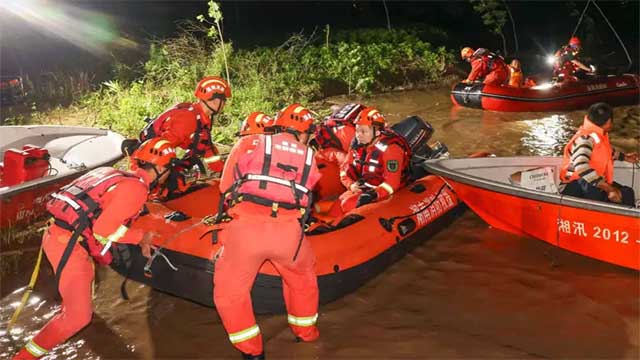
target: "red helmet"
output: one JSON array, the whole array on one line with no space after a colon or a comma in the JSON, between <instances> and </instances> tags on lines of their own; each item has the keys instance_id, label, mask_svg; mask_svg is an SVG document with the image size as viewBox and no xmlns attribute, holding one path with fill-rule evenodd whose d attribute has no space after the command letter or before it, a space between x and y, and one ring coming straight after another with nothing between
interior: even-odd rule
<instances>
[{"instance_id":1,"label":"red helmet","mask_svg":"<svg viewBox=\"0 0 640 360\"><path fill-rule=\"evenodd\" d=\"M579 47L581 46L581 42L579 38L574 36L570 38L569 43L570 46Z\"/></svg>"},{"instance_id":2,"label":"red helmet","mask_svg":"<svg viewBox=\"0 0 640 360\"><path fill-rule=\"evenodd\" d=\"M196 87L194 95L199 99L206 101L212 100L216 98L226 99L231 97L231 89L228 83L223 78L215 76L208 76L199 81Z\"/></svg>"},{"instance_id":3,"label":"red helmet","mask_svg":"<svg viewBox=\"0 0 640 360\"><path fill-rule=\"evenodd\" d=\"M168 167L171 161L176 158L176 154L175 147L168 141L160 137L156 137L143 142L137 150L133 152L131 157L138 162L144 162L163 167ZM137 164L131 167L136 169Z\"/></svg>"},{"instance_id":4,"label":"red helmet","mask_svg":"<svg viewBox=\"0 0 640 360\"><path fill-rule=\"evenodd\" d=\"M376 109L372 107L367 107L361 111L359 117L355 120L355 125L372 126L384 127L386 124L384 116Z\"/></svg>"},{"instance_id":5,"label":"red helmet","mask_svg":"<svg viewBox=\"0 0 640 360\"><path fill-rule=\"evenodd\" d=\"M313 127L314 119L312 113L306 108L300 104L294 103L281 110L276 116L274 124L276 126L283 130L289 129L301 133L309 133L313 131Z\"/></svg>"},{"instance_id":6,"label":"red helmet","mask_svg":"<svg viewBox=\"0 0 640 360\"><path fill-rule=\"evenodd\" d=\"M474 53L475 52L474 49L473 49L469 47L464 47L461 51L461 58L464 59L470 58Z\"/></svg>"},{"instance_id":7,"label":"red helmet","mask_svg":"<svg viewBox=\"0 0 640 360\"><path fill-rule=\"evenodd\" d=\"M269 116L262 112L252 112L243 122L239 134L242 136L254 134L263 134L271 131L274 124L273 118Z\"/></svg>"}]
</instances>

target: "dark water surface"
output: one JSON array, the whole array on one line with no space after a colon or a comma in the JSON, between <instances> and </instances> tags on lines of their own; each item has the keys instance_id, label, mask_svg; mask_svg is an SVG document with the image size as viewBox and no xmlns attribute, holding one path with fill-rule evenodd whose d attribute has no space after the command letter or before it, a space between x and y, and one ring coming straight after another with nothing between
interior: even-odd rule
<instances>
[{"instance_id":1,"label":"dark water surface","mask_svg":"<svg viewBox=\"0 0 640 360\"><path fill-rule=\"evenodd\" d=\"M260 316L258 321L264 337L267 356L272 359L291 358L303 359L506 358L640 358L640 273L565 252L535 239L515 236L489 227L469 210L461 218L356 292L320 308L320 340L310 344L294 343L284 315ZM219 318L214 310L157 292L133 282L128 282L129 302L120 298L121 277L108 269L99 269L97 276L94 318L92 324L65 344L56 348L47 358L75 359L192 359L239 358L238 353L230 345ZM430 121L437 130L434 138L447 144L452 154L459 157L482 149L501 155L557 155L583 118L584 112L557 113L496 113L467 109L452 109L447 89L384 94L365 101L377 105L393 121L415 113ZM39 330L58 308L50 265L45 262L37 287L12 334L15 344L0 329L0 359L5 358ZM37 252L29 251L19 259L20 266L13 266L8 256L1 256L3 271L0 286L0 328L4 329L23 292L15 286L27 282ZM629 151L637 147L639 107L616 108L616 129L611 141Z\"/></svg>"}]
</instances>

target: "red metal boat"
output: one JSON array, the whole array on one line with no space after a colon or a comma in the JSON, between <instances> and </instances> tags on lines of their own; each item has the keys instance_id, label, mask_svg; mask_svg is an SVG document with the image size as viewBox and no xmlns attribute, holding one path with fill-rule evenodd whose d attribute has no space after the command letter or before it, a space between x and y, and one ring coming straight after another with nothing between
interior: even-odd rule
<instances>
[{"instance_id":1,"label":"red metal boat","mask_svg":"<svg viewBox=\"0 0 640 360\"><path fill-rule=\"evenodd\" d=\"M2 126L0 130L0 157L3 161L0 165L0 228L28 224L44 213L46 200L50 193L92 169L113 164L121 158L120 144L123 140L122 136L109 130L81 127L59 126Z\"/></svg>"},{"instance_id":2,"label":"red metal boat","mask_svg":"<svg viewBox=\"0 0 640 360\"><path fill-rule=\"evenodd\" d=\"M516 234L530 236L582 255L640 271L640 209L560 195L557 191L558 172L562 159L555 157L532 158L528 157L508 158L491 158L440 160L429 161L425 165L428 171L442 176L453 188L457 196L469 206L472 210L493 227ZM640 169L628 163L615 162L615 181L634 188L638 202L640 194Z\"/></svg>"},{"instance_id":3,"label":"red metal boat","mask_svg":"<svg viewBox=\"0 0 640 360\"><path fill-rule=\"evenodd\" d=\"M455 105L487 110L511 112L571 110L585 108L596 102L606 102L612 105L631 105L640 103L640 76L633 74L613 75L598 77L594 76L582 81L556 84L542 84L531 87L516 88L507 86L497 86L481 84L467 84L459 83L454 86L451 92L451 100Z\"/></svg>"}]
</instances>

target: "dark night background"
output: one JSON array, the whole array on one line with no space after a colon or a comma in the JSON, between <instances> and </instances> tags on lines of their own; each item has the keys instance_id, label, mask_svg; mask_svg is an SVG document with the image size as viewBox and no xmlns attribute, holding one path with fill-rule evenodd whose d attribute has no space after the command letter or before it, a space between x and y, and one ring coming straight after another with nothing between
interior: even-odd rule
<instances>
[{"instance_id":1,"label":"dark night background","mask_svg":"<svg viewBox=\"0 0 640 360\"><path fill-rule=\"evenodd\" d=\"M308 35L317 27L320 36L325 25L329 23L332 32L356 28L387 27L383 3L378 1L279 1L222 1L225 37L232 40L235 46L245 48L267 45L279 45L291 35L302 30ZM0 68L2 75L43 72L61 70L80 70L102 73L99 77L108 77L108 68L112 61L110 53L92 54L29 25L22 19L6 11L0 7L2 46L0 57ZM134 52L110 51L126 61L143 60L146 53L145 39L169 37L176 32L178 20L194 20L198 14L206 14L207 1L97 1L44 1L42 6L62 4L101 13L109 19L117 33L136 40L139 45ZM449 36L445 39L426 39L433 43L457 50L466 45L501 50L502 40L489 31L468 1L387 1L392 28L412 26L419 28L433 27L443 29ZM515 23L520 45L519 56L530 59L535 55L550 53L566 41L571 34L586 3L582 1L508 1ZM626 67L626 57L616 37L592 4L577 34L583 37L585 53L606 64ZM599 4L624 42L634 61L633 71L637 71L639 54L640 1L598 1ZM512 52L514 47L511 23L506 23L505 28L508 50Z\"/></svg>"}]
</instances>

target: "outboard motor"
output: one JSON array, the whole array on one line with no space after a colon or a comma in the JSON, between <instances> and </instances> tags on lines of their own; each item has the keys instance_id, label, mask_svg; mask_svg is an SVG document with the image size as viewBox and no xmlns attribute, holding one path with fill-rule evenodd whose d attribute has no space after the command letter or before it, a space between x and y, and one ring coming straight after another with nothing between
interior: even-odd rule
<instances>
[{"instance_id":1,"label":"outboard motor","mask_svg":"<svg viewBox=\"0 0 640 360\"><path fill-rule=\"evenodd\" d=\"M449 153L445 145L438 143L436 147L432 149L428 143L434 132L433 128L430 124L419 117L414 115L403 120L391 126L392 131L405 138L412 150L412 155L410 161L410 168L411 178L416 179L425 176L427 173L421 165L424 160L442 156Z\"/></svg>"}]
</instances>

